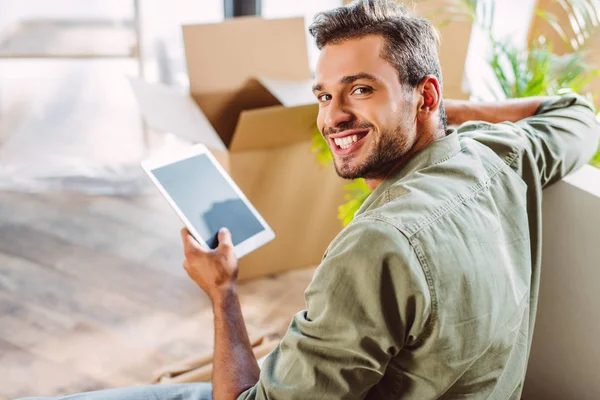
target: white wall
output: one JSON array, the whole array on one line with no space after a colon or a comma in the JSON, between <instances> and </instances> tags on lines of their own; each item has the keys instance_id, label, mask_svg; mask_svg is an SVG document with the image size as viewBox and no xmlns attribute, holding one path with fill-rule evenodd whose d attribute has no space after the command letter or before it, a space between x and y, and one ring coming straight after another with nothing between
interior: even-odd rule
<instances>
[{"instance_id":1,"label":"white wall","mask_svg":"<svg viewBox=\"0 0 600 400\"><path fill-rule=\"evenodd\" d=\"M543 258L539 306L531 354L523 397L527 400L579 399L600 399L600 170L586 165L584 168L544 191L543 220Z\"/></svg>"}]
</instances>

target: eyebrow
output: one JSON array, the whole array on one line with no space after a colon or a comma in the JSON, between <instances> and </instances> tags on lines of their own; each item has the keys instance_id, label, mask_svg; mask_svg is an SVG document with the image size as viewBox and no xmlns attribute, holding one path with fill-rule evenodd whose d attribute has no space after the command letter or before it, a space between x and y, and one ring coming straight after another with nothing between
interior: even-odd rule
<instances>
[{"instance_id":1,"label":"eyebrow","mask_svg":"<svg viewBox=\"0 0 600 400\"><path fill-rule=\"evenodd\" d=\"M358 80L363 79L373 81L378 81L378 79L373 75L366 73L359 73L354 75L345 76L340 79L339 84L344 85L350 84ZM312 87L312 91L314 92L323 90L323 84L317 83Z\"/></svg>"}]
</instances>

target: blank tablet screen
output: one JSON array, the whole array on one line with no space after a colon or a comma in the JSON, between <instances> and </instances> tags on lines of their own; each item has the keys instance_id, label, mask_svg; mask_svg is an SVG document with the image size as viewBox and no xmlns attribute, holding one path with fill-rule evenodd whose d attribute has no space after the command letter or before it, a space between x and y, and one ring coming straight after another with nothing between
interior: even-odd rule
<instances>
[{"instance_id":1,"label":"blank tablet screen","mask_svg":"<svg viewBox=\"0 0 600 400\"><path fill-rule=\"evenodd\" d=\"M161 167L151 170L152 173L211 249L217 248L217 234L220 228L225 227L231 231L234 246L264 230L263 226L212 162L207 155L202 154Z\"/></svg>"}]
</instances>

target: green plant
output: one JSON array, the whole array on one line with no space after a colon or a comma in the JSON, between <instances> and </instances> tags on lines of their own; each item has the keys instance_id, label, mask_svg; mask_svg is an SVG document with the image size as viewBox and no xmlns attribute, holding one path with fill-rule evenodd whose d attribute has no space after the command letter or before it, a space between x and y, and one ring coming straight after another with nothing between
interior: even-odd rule
<instances>
[{"instance_id":1,"label":"green plant","mask_svg":"<svg viewBox=\"0 0 600 400\"><path fill-rule=\"evenodd\" d=\"M313 132L312 140L311 151L316 154L317 160L322 167L327 166L333 159L332 154L328 146L319 130L318 129Z\"/></svg>"},{"instance_id":2,"label":"green plant","mask_svg":"<svg viewBox=\"0 0 600 400\"><path fill-rule=\"evenodd\" d=\"M338 219L342 222L344 226L348 225L353 219L355 214L367 198L371 193L371 191L364 180L365 179L357 179L345 186L346 194L345 198L347 202L338 207Z\"/></svg>"},{"instance_id":3,"label":"green plant","mask_svg":"<svg viewBox=\"0 0 600 400\"><path fill-rule=\"evenodd\" d=\"M346 195L345 196L346 202L338 207L338 218L344 226L348 225L352 220L355 214L371 192L363 179L356 179L345 186ZM331 152L320 131L316 130L313 134L311 150L315 153L318 161L321 166L324 167L331 163L333 159Z\"/></svg>"},{"instance_id":4,"label":"green plant","mask_svg":"<svg viewBox=\"0 0 600 400\"><path fill-rule=\"evenodd\" d=\"M553 52L551 43L547 45L545 36L536 37L528 49L522 50L496 41L490 31L488 32L492 48L492 57L489 62L502 93L496 93L496 98L512 98L547 95L560 95L570 92L583 94L593 103L593 94L585 91L592 80L600 77L600 69L586 62L587 55L586 48L587 42L600 27L600 0L556 0L569 16L570 26L563 29L558 23L554 15L538 9L535 13L543 18L557 32L570 51L560 55ZM589 164L600 169L600 142L599 149Z\"/></svg>"},{"instance_id":5,"label":"green plant","mask_svg":"<svg viewBox=\"0 0 600 400\"><path fill-rule=\"evenodd\" d=\"M535 44L530 50L520 51L509 45L492 42L492 56L489 64L494 72L501 93L495 93L497 99L547 95L559 95L568 92L582 93L587 85L596 77L600 76L600 70L590 67L585 61L585 57L582 52L578 52L561 55L554 54L550 46L546 46L542 43Z\"/></svg>"},{"instance_id":6,"label":"green plant","mask_svg":"<svg viewBox=\"0 0 600 400\"><path fill-rule=\"evenodd\" d=\"M548 23L557 33L568 49L566 53L560 55L553 52L551 43L546 43L546 38L542 36L534 37L528 49L520 50L506 43L501 43L493 36L493 27L495 7L495 0L449 0L447 6L437 12L449 16L441 24L453 23L467 17L487 35L492 48L492 55L489 64L494 74L499 90L488 84L497 99L549 95L561 95L572 91L585 95L592 101L592 93L584 91L593 79L600 77L600 68L589 65L586 61L588 42L600 27L600 0L554 0L568 16L569 25L561 26L555 14L539 9L534 12ZM598 150L590 164L600 169L600 144Z\"/></svg>"},{"instance_id":7,"label":"green plant","mask_svg":"<svg viewBox=\"0 0 600 400\"><path fill-rule=\"evenodd\" d=\"M590 162L591 165L597 167L595 168L600 168L600 152L599 150Z\"/></svg>"}]
</instances>

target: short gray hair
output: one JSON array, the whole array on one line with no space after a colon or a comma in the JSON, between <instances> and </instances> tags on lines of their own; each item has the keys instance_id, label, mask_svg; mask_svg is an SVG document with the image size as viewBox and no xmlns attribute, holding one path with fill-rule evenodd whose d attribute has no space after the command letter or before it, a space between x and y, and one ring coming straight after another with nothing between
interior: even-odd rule
<instances>
[{"instance_id":1,"label":"short gray hair","mask_svg":"<svg viewBox=\"0 0 600 400\"><path fill-rule=\"evenodd\" d=\"M411 16L404 6L387 0L356 0L350 4L317 14L309 28L310 34L315 38L317 46L320 49L329 44L337 44L349 39L355 39L370 35L378 35L383 37L385 41L382 57L397 69L401 83L414 88L428 75L434 75L442 86L442 76L438 53L440 40L438 31L427 19ZM443 128L446 129L446 118L443 104L440 104L440 118Z\"/></svg>"}]
</instances>

